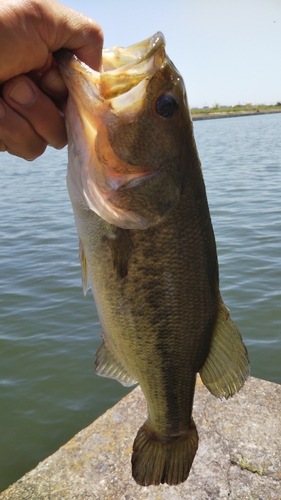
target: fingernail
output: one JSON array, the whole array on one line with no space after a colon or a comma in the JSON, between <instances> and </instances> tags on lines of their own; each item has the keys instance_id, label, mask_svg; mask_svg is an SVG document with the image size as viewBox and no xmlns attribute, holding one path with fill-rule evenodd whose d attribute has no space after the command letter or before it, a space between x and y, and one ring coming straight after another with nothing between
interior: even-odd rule
<instances>
[{"instance_id":1,"label":"fingernail","mask_svg":"<svg viewBox=\"0 0 281 500\"><path fill-rule=\"evenodd\" d=\"M6 114L6 108L2 102L0 102L0 119L1 119L5 118Z\"/></svg>"},{"instance_id":2,"label":"fingernail","mask_svg":"<svg viewBox=\"0 0 281 500\"><path fill-rule=\"evenodd\" d=\"M34 101L36 97L35 93L32 87L25 81L21 81L14 86L9 95L9 96L12 100L18 104L25 106L27 105L31 105Z\"/></svg>"}]
</instances>

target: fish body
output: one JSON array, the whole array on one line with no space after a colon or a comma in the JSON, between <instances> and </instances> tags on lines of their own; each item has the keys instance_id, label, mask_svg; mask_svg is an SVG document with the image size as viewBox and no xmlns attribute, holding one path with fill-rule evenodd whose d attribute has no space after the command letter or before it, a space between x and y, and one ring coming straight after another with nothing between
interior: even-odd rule
<instances>
[{"instance_id":1,"label":"fish body","mask_svg":"<svg viewBox=\"0 0 281 500\"><path fill-rule=\"evenodd\" d=\"M91 286L102 327L103 342L96 355L96 374L116 379L128 386L139 383L146 398L149 418L138 431L133 447L132 472L137 483L143 485L166 483L178 484L187 478L198 446L198 436L192 413L196 374L200 372L202 381L215 396L227 398L240 389L249 373L247 351L220 295L216 247L201 168L196 148L183 80L166 54L163 35L158 33L149 39L126 49L115 47L103 52L103 68L99 74L87 67L74 56L64 51L57 55L58 64L69 90L69 97L66 113L69 140L68 187L79 237L84 293Z\"/></svg>"}]
</instances>

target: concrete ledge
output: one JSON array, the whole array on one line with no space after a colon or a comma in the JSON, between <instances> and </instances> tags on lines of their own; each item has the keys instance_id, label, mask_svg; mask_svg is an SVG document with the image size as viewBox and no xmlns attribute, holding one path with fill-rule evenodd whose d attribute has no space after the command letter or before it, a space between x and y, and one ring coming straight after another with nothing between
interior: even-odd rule
<instances>
[{"instance_id":1,"label":"concrete ledge","mask_svg":"<svg viewBox=\"0 0 281 500\"><path fill-rule=\"evenodd\" d=\"M139 499L158 500L281 500L281 386L254 378L250 378L243 389L229 401L216 400L199 382L196 391L193 414L200 437L199 448L189 478L184 484L172 488L166 485L145 487L137 486L131 476L130 460L132 444L138 428L146 418L146 404L140 388L136 389L66 444L18 481L0 494L0 500L135 500Z\"/></svg>"}]
</instances>

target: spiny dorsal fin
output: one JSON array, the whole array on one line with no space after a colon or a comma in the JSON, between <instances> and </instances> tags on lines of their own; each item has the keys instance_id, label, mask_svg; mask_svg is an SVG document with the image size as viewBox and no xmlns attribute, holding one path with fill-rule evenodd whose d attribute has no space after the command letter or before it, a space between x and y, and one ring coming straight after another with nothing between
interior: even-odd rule
<instances>
[{"instance_id":1,"label":"spiny dorsal fin","mask_svg":"<svg viewBox=\"0 0 281 500\"><path fill-rule=\"evenodd\" d=\"M82 273L82 283L83 293L85 297L86 295L88 290L91 288L90 283L90 278L88 270L88 267L85 254L84 248L81 240L79 240L79 256L81 265Z\"/></svg>"},{"instance_id":2,"label":"spiny dorsal fin","mask_svg":"<svg viewBox=\"0 0 281 500\"><path fill-rule=\"evenodd\" d=\"M96 367L95 370L96 374L105 377L118 380L122 385L129 387L133 385L137 383L137 382L126 370L113 352L109 348L104 340L103 343L96 353L96 359L95 363Z\"/></svg>"},{"instance_id":3,"label":"spiny dorsal fin","mask_svg":"<svg viewBox=\"0 0 281 500\"><path fill-rule=\"evenodd\" d=\"M117 271L117 275L122 279L126 277L128 273L128 263L130 256L132 248L132 243L130 235L129 230L127 230L112 226L115 229L109 233L104 237L111 250L113 262L114 269Z\"/></svg>"},{"instance_id":4,"label":"spiny dorsal fin","mask_svg":"<svg viewBox=\"0 0 281 500\"><path fill-rule=\"evenodd\" d=\"M213 395L220 398L227 398L233 395L241 388L248 377L250 372L250 366L247 351L240 334L237 328L230 318L229 311L220 297L219 304L219 309L208 356L200 371L201 378L204 384Z\"/></svg>"}]
</instances>

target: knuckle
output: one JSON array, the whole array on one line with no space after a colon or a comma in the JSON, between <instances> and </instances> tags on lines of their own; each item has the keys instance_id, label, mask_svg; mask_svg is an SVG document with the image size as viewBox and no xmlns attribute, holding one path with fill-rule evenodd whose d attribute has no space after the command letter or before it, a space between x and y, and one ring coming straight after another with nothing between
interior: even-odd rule
<instances>
[{"instance_id":1,"label":"knuckle","mask_svg":"<svg viewBox=\"0 0 281 500\"><path fill-rule=\"evenodd\" d=\"M42 155L45 151L47 146L47 144L40 141L40 143L36 144L32 144L31 147L22 154L18 155L20 156L26 160L28 161L32 161L36 159Z\"/></svg>"},{"instance_id":2,"label":"knuckle","mask_svg":"<svg viewBox=\"0 0 281 500\"><path fill-rule=\"evenodd\" d=\"M62 150L67 144L67 140L66 140L62 143L58 144L53 147L58 150Z\"/></svg>"},{"instance_id":3,"label":"knuckle","mask_svg":"<svg viewBox=\"0 0 281 500\"><path fill-rule=\"evenodd\" d=\"M0 152L4 152L8 150L7 149L6 144L2 141L0 139Z\"/></svg>"},{"instance_id":4,"label":"knuckle","mask_svg":"<svg viewBox=\"0 0 281 500\"><path fill-rule=\"evenodd\" d=\"M43 154L47 146L46 142L27 126L23 125L20 130L14 130L13 136L7 137L5 141L6 145L6 150L11 154L22 158L26 160L31 161L37 158Z\"/></svg>"}]
</instances>

